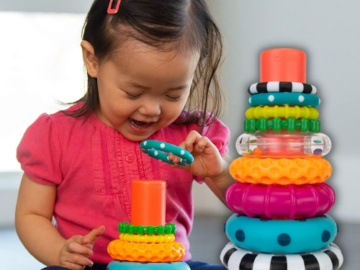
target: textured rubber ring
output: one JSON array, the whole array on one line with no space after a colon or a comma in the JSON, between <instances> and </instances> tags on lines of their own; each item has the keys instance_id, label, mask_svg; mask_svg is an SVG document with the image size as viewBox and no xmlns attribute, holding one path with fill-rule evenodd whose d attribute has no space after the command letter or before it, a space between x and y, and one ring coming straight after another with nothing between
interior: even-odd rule
<instances>
[{"instance_id":1,"label":"textured rubber ring","mask_svg":"<svg viewBox=\"0 0 360 270\"><path fill-rule=\"evenodd\" d=\"M167 143L159 141L153 140L146 140L141 143L140 147L143 152L151 157L170 164L174 164L169 158L168 154L163 152L166 152L171 153L181 158L180 162L177 163L177 165L189 165L193 163L194 158L191 153L177 146Z\"/></svg>"},{"instance_id":2,"label":"textured rubber ring","mask_svg":"<svg viewBox=\"0 0 360 270\"><path fill-rule=\"evenodd\" d=\"M272 82L256 83L251 85L248 89L249 94L253 95L256 94L266 93L281 92L291 92L296 93L311 94L316 95L317 91L316 87L312 85L303 83L295 82L288 82L270 81Z\"/></svg>"},{"instance_id":3,"label":"textured rubber ring","mask_svg":"<svg viewBox=\"0 0 360 270\"><path fill-rule=\"evenodd\" d=\"M330 164L327 160L320 158L294 159L275 159L265 158L267 159L242 157L234 160L230 166L230 173L232 177L240 182L243 182L257 184L264 184L268 185L275 184L285 185L294 184L300 185L305 184L314 184L326 181L330 176L332 172L332 168Z\"/></svg>"},{"instance_id":4,"label":"textured rubber ring","mask_svg":"<svg viewBox=\"0 0 360 270\"><path fill-rule=\"evenodd\" d=\"M225 200L230 209L234 212L240 214L245 214L250 217L265 216L268 218L288 217L290 219L300 216L305 217L312 217L316 215L323 215L327 213L335 203L335 192L329 185L322 183L311 185L268 185L241 183L237 182L229 186L225 193Z\"/></svg>"},{"instance_id":5,"label":"textured rubber ring","mask_svg":"<svg viewBox=\"0 0 360 270\"><path fill-rule=\"evenodd\" d=\"M120 240L117 239L110 242L107 249L109 255L114 259L123 261L146 262L175 262L181 260L185 254L185 250L182 244L175 241L170 243L149 244L143 243L133 243Z\"/></svg>"},{"instance_id":6,"label":"textured rubber ring","mask_svg":"<svg viewBox=\"0 0 360 270\"><path fill-rule=\"evenodd\" d=\"M183 262L184 261L169 263L152 263L130 262L114 260L107 266L107 270L191 270L187 263Z\"/></svg>"},{"instance_id":7,"label":"textured rubber ring","mask_svg":"<svg viewBox=\"0 0 360 270\"><path fill-rule=\"evenodd\" d=\"M328 215L318 216L310 218L305 218L289 220L279 220L263 218L254 218L243 215L233 214L227 221L225 225L225 232L230 241L242 248L264 253L303 253L321 249L332 243L337 234L338 227L334 220Z\"/></svg>"},{"instance_id":8,"label":"textured rubber ring","mask_svg":"<svg viewBox=\"0 0 360 270\"><path fill-rule=\"evenodd\" d=\"M283 105L285 106L280 106L274 105L276 106L264 106L252 107L246 111L246 115L247 119L254 119L267 118L265 119L274 118L286 118L284 119L293 118L297 119L301 118L305 118L310 120L318 118L319 114L318 110L314 108L310 107L295 106Z\"/></svg>"},{"instance_id":9,"label":"textured rubber ring","mask_svg":"<svg viewBox=\"0 0 360 270\"><path fill-rule=\"evenodd\" d=\"M145 234L149 235L158 234L156 235L171 234L175 234L176 232L176 225L171 223L167 224L164 226L144 226L140 225L136 226L131 224L127 222L123 223L119 223L119 227L118 229L120 233L138 234L141 235Z\"/></svg>"},{"instance_id":10,"label":"textured rubber ring","mask_svg":"<svg viewBox=\"0 0 360 270\"><path fill-rule=\"evenodd\" d=\"M309 120L305 118L298 120L294 118L283 119L279 118L275 118L271 119L262 118L258 120L254 119L248 119L244 121L244 129L246 132L265 131L271 130L276 131L286 130L292 132L290 131L315 132L320 132L321 128L321 124L319 120L314 120L316 119Z\"/></svg>"},{"instance_id":11,"label":"textured rubber ring","mask_svg":"<svg viewBox=\"0 0 360 270\"><path fill-rule=\"evenodd\" d=\"M254 107L254 106L277 105L290 105L305 106L318 107L321 102L320 98L314 95L294 93L266 93L264 94L259 94L251 96L248 100L248 105Z\"/></svg>"},{"instance_id":12,"label":"textured rubber ring","mask_svg":"<svg viewBox=\"0 0 360 270\"><path fill-rule=\"evenodd\" d=\"M169 243L174 241L176 239L175 238L174 234L154 235L143 235L135 234L123 233L121 234L120 235L120 240L128 242L139 243Z\"/></svg>"},{"instance_id":13,"label":"textured rubber ring","mask_svg":"<svg viewBox=\"0 0 360 270\"><path fill-rule=\"evenodd\" d=\"M288 254L280 255L260 253L243 249L230 242L223 249L220 256L220 260L225 267L230 270L272 270L276 269L303 270L307 269L330 270L338 270L342 265L344 260L341 251L338 246L333 243L323 249L309 253L299 254Z\"/></svg>"}]
</instances>

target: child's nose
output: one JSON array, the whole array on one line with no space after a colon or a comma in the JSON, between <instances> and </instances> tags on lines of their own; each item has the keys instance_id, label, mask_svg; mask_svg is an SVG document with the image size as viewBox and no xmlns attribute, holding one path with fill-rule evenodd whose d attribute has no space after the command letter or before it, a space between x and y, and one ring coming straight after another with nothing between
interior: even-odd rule
<instances>
[{"instance_id":1,"label":"child's nose","mask_svg":"<svg viewBox=\"0 0 360 270\"><path fill-rule=\"evenodd\" d=\"M161 115L160 114L161 112L160 103L155 100L153 101L148 101L146 102L140 107L139 112L144 115L153 116Z\"/></svg>"}]
</instances>

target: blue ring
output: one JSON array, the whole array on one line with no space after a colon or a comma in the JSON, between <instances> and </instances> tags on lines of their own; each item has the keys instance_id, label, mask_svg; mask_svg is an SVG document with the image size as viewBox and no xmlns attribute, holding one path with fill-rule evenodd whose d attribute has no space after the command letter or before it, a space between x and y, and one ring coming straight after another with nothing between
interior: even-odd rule
<instances>
[{"instance_id":1,"label":"blue ring","mask_svg":"<svg viewBox=\"0 0 360 270\"><path fill-rule=\"evenodd\" d=\"M332 243L337 234L337 225L333 219L328 215L291 220L277 220L257 218L251 218L244 215L233 214L226 223L225 228L226 233L230 241L236 245L244 249L265 253L299 253L308 252L321 249Z\"/></svg>"},{"instance_id":2,"label":"blue ring","mask_svg":"<svg viewBox=\"0 0 360 270\"><path fill-rule=\"evenodd\" d=\"M108 265L107 269L110 270L190 270L189 265L184 262L162 263L158 263L134 262L120 261L114 260Z\"/></svg>"},{"instance_id":3,"label":"blue ring","mask_svg":"<svg viewBox=\"0 0 360 270\"><path fill-rule=\"evenodd\" d=\"M194 158L191 153L177 146L167 143L159 141L153 140L146 140L142 142L141 141L140 147L143 152L151 157L170 164L176 164L174 163L168 159L168 154L163 152L165 152L172 153L173 154L181 158L181 161L175 165L189 165L193 163L194 159Z\"/></svg>"},{"instance_id":4,"label":"blue ring","mask_svg":"<svg viewBox=\"0 0 360 270\"><path fill-rule=\"evenodd\" d=\"M248 105L252 107L258 106L277 105L283 105L306 106L317 107L320 105L321 101L319 97L315 95L298 93L266 93L253 95L248 99Z\"/></svg>"}]
</instances>

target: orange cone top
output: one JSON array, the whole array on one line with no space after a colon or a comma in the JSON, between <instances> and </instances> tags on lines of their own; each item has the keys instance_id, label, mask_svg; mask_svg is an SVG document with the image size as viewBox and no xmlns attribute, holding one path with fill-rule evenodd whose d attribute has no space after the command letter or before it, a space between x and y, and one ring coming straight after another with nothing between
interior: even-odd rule
<instances>
[{"instance_id":1,"label":"orange cone top","mask_svg":"<svg viewBox=\"0 0 360 270\"><path fill-rule=\"evenodd\" d=\"M306 83L306 55L303 51L296 49L280 48L275 49L270 49L262 52L260 56L260 82L278 81L287 82L295 82Z\"/></svg>"},{"instance_id":2,"label":"orange cone top","mask_svg":"<svg viewBox=\"0 0 360 270\"><path fill-rule=\"evenodd\" d=\"M147 226L156 226L165 225L166 203L166 181L162 180L132 180L131 203L131 224L136 226L140 225Z\"/></svg>"}]
</instances>

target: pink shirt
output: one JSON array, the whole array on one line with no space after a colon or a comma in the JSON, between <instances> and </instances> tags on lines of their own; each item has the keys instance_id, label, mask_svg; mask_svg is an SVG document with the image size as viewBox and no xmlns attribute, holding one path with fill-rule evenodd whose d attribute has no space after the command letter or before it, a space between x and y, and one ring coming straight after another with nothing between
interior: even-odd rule
<instances>
[{"instance_id":1,"label":"pink shirt","mask_svg":"<svg viewBox=\"0 0 360 270\"><path fill-rule=\"evenodd\" d=\"M98 226L105 225L105 233L96 240L92 260L97 263L109 263L112 259L107 252L107 246L109 242L119 237L118 223L131 221L131 181L137 179L162 179L167 181L166 210L166 223L173 223L177 225L176 240L184 245L186 252L184 261L191 259L189 242L187 238L191 231L193 220L193 209L192 186L193 179L202 183L202 178L194 176L183 170L170 168L168 164L154 159L142 153L139 146L140 142L129 141L121 133L106 125L94 114L84 121L84 118L73 118L59 112L49 115L44 113L27 129L17 150L17 158L24 172L29 178L38 183L48 185L57 185L57 195L54 210L54 216L59 233L66 239L74 235L85 235ZM198 130L197 124L185 125L172 125L155 132L149 139L162 141L177 145L184 141L191 130ZM216 120L206 136L216 145L222 155L228 152L228 145L230 134L229 130L220 120Z\"/></svg>"}]
</instances>

